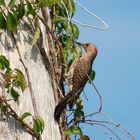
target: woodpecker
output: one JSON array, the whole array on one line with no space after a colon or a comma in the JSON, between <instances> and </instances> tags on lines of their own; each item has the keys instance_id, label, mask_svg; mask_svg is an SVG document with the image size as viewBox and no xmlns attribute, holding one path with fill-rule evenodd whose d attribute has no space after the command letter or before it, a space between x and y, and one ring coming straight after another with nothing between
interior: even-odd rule
<instances>
[{"instance_id":1,"label":"woodpecker","mask_svg":"<svg viewBox=\"0 0 140 140\"><path fill-rule=\"evenodd\" d=\"M69 107L72 108L76 100L80 95L85 85L88 80L88 77L91 71L93 62L96 57L98 53L98 51L95 45L90 43L87 43L82 45L85 50L85 54L82 56L76 59L71 66L69 72L68 77L68 81L70 85L70 89L66 96L59 102L55 109L54 116L55 120L59 120L60 117L67 104L69 104Z\"/></svg>"}]
</instances>

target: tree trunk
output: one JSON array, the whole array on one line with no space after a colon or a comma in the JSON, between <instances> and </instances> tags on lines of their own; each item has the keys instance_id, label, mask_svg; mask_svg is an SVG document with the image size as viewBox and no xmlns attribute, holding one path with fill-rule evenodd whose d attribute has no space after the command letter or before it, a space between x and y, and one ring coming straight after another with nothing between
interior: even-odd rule
<instances>
[{"instance_id":1,"label":"tree trunk","mask_svg":"<svg viewBox=\"0 0 140 140\"><path fill-rule=\"evenodd\" d=\"M20 117L24 112L29 112L34 116L38 115L42 117L43 118L45 123L45 127L42 135L41 136L42 140L60 140L61 138L59 128L57 124L54 119L54 109L56 104L55 100L53 87L52 85L51 78L48 71L45 66L41 55L39 50L38 47L32 45L32 41L33 35L29 30L33 30L33 28L31 24L25 19L25 22L20 25L20 26L15 34L15 41L10 32L1 30L0 33L0 54L6 56L6 57L10 62L12 69L17 68L21 70L24 74L25 77L28 82L28 86L24 92L20 93L19 102L9 101L9 103L11 106ZM25 128L16 119L11 116L7 114L2 114L4 113L0 112L0 140L29 140L33 139L33 136L27 132ZM46 29L44 25L40 22L41 33L42 31L43 44L42 44L47 55L48 53L48 37L46 33ZM26 121L32 126L32 124L31 117L27 117ZM0 90L0 96L1 94L1 88Z\"/></svg>"}]
</instances>

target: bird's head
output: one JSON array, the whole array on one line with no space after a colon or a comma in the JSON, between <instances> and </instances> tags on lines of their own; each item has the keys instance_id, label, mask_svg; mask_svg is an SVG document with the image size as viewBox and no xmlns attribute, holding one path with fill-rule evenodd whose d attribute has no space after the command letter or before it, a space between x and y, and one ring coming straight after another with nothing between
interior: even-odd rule
<instances>
[{"instance_id":1,"label":"bird's head","mask_svg":"<svg viewBox=\"0 0 140 140\"><path fill-rule=\"evenodd\" d=\"M95 57L97 56L98 52L98 51L97 47L93 44L89 43L85 43L87 44L83 44L83 48L85 49L86 53L89 53Z\"/></svg>"}]
</instances>

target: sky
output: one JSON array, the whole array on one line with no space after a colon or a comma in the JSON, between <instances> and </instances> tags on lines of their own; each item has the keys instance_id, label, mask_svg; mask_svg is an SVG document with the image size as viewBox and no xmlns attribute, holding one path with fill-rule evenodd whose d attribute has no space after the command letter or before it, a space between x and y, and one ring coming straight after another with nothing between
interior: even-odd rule
<instances>
[{"instance_id":1,"label":"sky","mask_svg":"<svg viewBox=\"0 0 140 140\"><path fill-rule=\"evenodd\" d=\"M116 122L122 125L134 136L136 140L140 139L140 89L140 0L79 0L77 1L82 4L92 12L97 15L105 21L109 26L108 30L100 31L95 30L86 28L82 26L78 26L80 30L80 34L79 41L84 43L85 42L91 42L95 44L98 48L98 55L95 61L93 66L96 73L95 81L94 82L99 91L102 96L103 100L103 108L102 112L108 115ZM94 126L82 125L84 133L90 136L91 140L107 140L112 138L112 140L118 139L115 137L106 130L99 126ZM88 98L88 102L82 94L85 105L85 112L88 113L96 111L98 108L99 101L92 86L88 84L84 90ZM85 12L81 8L77 6L77 12L74 18L79 21L86 24L95 25L102 27L102 24L93 17ZM122 140L129 140L122 132L117 129L112 129L119 135ZM103 114L93 116L94 119L99 120L104 119Z\"/></svg>"}]
</instances>

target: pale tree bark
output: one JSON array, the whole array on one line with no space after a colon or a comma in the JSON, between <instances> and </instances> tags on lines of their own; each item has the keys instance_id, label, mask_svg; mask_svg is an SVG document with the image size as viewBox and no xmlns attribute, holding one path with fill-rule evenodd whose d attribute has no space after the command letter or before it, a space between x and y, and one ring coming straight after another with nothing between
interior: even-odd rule
<instances>
[{"instance_id":1,"label":"pale tree bark","mask_svg":"<svg viewBox=\"0 0 140 140\"><path fill-rule=\"evenodd\" d=\"M6 56L6 57L10 62L12 69L17 68L21 70L24 74L28 82L28 86L24 92L20 94L19 100L18 103L13 101L10 101L11 106L20 117L24 112L31 112L31 114L40 116L44 119L45 123L45 127L42 135L41 136L42 140L60 140L61 136L58 125L55 121L54 118L54 110L56 103L54 95L54 92L51 80L52 81L48 71L45 66L40 52L38 48L39 47L32 46L32 40L33 36L29 30L33 28L30 23L26 23L22 21L22 23L15 34L15 41L10 32L1 30L0 37L0 54ZM0 114L0 140L32 140L33 136L27 132L25 128L16 120L11 116L7 115L9 114L4 115L1 111ZM39 21L39 25L41 29L43 42L42 44L47 55L48 53L48 37L46 31L46 27L40 22ZM32 126L32 122L30 117L25 120ZM0 89L0 92L2 92L2 89ZM25 21L29 21L27 20L25 19Z\"/></svg>"}]
</instances>

